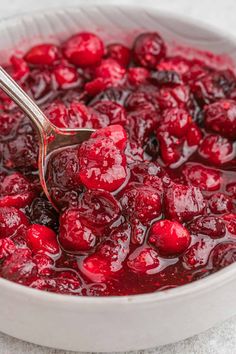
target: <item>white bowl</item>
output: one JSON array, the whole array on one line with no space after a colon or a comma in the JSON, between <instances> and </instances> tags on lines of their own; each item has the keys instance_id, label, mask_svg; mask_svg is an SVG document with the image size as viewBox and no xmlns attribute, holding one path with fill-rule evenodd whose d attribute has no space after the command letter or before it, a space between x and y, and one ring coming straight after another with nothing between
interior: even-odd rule
<instances>
[{"instance_id":1,"label":"white bowl","mask_svg":"<svg viewBox=\"0 0 236 354\"><path fill-rule=\"evenodd\" d=\"M1 311L0 326L0 331L21 339L38 344L68 350L91 351L117 351L136 350L177 341L203 331L236 313L236 263L202 280L174 289L145 295L103 298L74 297L70 296L53 294L28 288L0 278L0 307ZM134 33L141 30L157 30L168 40L174 39L178 42L199 48L211 50L220 53L225 52L235 57L236 41L222 35L201 25L194 24L180 18L161 13L153 6L143 9L138 6L95 6L90 3L85 6L41 12L5 20L0 23L0 61L5 61L9 52L12 48L28 49L29 41L25 39L30 38L30 44L46 40L57 41L55 33L64 38L82 29L97 31L107 40L117 36L122 37L124 41L131 39L127 37L127 32Z\"/></svg>"}]
</instances>

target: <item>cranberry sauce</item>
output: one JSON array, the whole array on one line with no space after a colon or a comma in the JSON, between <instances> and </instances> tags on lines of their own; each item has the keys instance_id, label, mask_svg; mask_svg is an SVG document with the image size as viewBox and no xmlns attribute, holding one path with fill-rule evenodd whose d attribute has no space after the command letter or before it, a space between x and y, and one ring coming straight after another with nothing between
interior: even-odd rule
<instances>
[{"instance_id":1,"label":"cranberry sauce","mask_svg":"<svg viewBox=\"0 0 236 354\"><path fill-rule=\"evenodd\" d=\"M144 33L135 38L131 49L117 41L106 46L97 35L90 33L80 33L73 36L59 46L47 43L35 46L21 57L12 56L6 69L23 88L41 107L52 123L59 127L79 128L84 127L96 129L89 140L77 146L62 150L53 155L49 161L47 178L54 201L60 206L61 212L59 216L44 196L37 173L37 136L29 120L4 93L0 93L0 277L34 288L58 293L91 296L123 295L145 293L176 287L204 277L236 261L236 79L231 69L212 68L203 60L187 58L179 55L169 56L168 47L158 33Z\"/></svg>"}]
</instances>

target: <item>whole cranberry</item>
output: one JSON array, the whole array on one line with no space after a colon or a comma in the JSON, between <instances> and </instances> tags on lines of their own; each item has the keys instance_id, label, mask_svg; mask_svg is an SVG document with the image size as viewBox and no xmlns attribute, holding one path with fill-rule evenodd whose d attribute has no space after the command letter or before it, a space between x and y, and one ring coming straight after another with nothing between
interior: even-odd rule
<instances>
[{"instance_id":1,"label":"whole cranberry","mask_svg":"<svg viewBox=\"0 0 236 354\"><path fill-rule=\"evenodd\" d=\"M71 37L64 43L63 48L63 52L66 58L73 64L83 68L96 65L100 62L104 53L104 46L102 41L99 37L94 34L87 32L82 32L77 34L76 34Z\"/></svg>"},{"instance_id":2,"label":"whole cranberry","mask_svg":"<svg viewBox=\"0 0 236 354\"><path fill-rule=\"evenodd\" d=\"M54 271L55 262L54 261L51 257L44 253L36 253L33 257L33 261L34 261L37 267L38 273L38 275L43 276L52 276Z\"/></svg>"},{"instance_id":3,"label":"whole cranberry","mask_svg":"<svg viewBox=\"0 0 236 354\"><path fill-rule=\"evenodd\" d=\"M126 71L116 60L112 59L104 59L100 64L100 65L96 67L95 73L95 77L97 78L101 78L104 82L108 84L115 85L120 82L121 82L124 77Z\"/></svg>"},{"instance_id":4,"label":"whole cranberry","mask_svg":"<svg viewBox=\"0 0 236 354\"><path fill-rule=\"evenodd\" d=\"M16 81L20 81L21 82L25 79L29 72L29 67L25 60L22 58L13 55L10 57L10 61L12 65L13 71L12 76Z\"/></svg>"},{"instance_id":5,"label":"whole cranberry","mask_svg":"<svg viewBox=\"0 0 236 354\"><path fill-rule=\"evenodd\" d=\"M187 142L190 147L193 146L198 146L200 143L202 139L202 133L200 128L193 122L190 124L187 131L186 138Z\"/></svg>"},{"instance_id":6,"label":"whole cranberry","mask_svg":"<svg viewBox=\"0 0 236 354\"><path fill-rule=\"evenodd\" d=\"M198 218L191 222L189 226L190 230L196 233L200 234L207 235L214 239L216 238L220 238L224 236L226 232L225 224L223 220L219 218L211 216L203 216Z\"/></svg>"},{"instance_id":7,"label":"whole cranberry","mask_svg":"<svg viewBox=\"0 0 236 354\"><path fill-rule=\"evenodd\" d=\"M18 232L20 228L23 228L29 225L29 222L27 218L24 213L20 210L19 210L14 207L0 207L0 238L3 238L12 236Z\"/></svg>"},{"instance_id":8,"label":"whole cranberry","mask_svg":"<svg viewBox=\"0 0 236 354\"><path fill-rule=\"evenodd\" d=\"M203 190L210 191L215 191L220 189L222 182L222 176L220 171L209 168L199 164L186 164L183 169L182 172L184 176L186 181L191 185L198 187Z\"/></svg>"},{"instance_id":9,"label":"whole cranberry","mask_svg":"<svg viewBox=\"0 0 236 354\"><path fill-rule=\"evenodd\" d=\"M28 245L34 254L40 251L44 253L55 254L59 253L59 246L57 240L56 233L51 229L43 225L35 224L33 224L27 229L25 237Z\"/></svg>"},{"instance_id":10,"label":"whole cranberry","mask_svg":"<svg viewBox=\"0 0 236 354\"><path fill-rule=\"evenodd\" d=\"M108 45L106 49L106 57L114 59L121 65L125 67L127 67L130 61L131 57L131 53L130 49L122 44L118 43L115 43Z\"/></svg>"},{"instance_id":11,"label":"whole cranberry","mask_svg":"<svg viewBox=\"0 0 236 354\"><path fill-rule=\"evenodd\" d=\"M162 110L170 108L182 108L186 109L188 102L189 104L190 96L190 91L188 86L186 85L178 85L174 86L165 86L161 87L157 94L156 98L157 102Z\"/></svg>"},{"instance_id":12,"label":"whole cranberry","mask_svg":"<svg viewBox=\"0 0 236 354\"><path fill-rule=\"evenodd\" d=\"M158 267L160 263L159 258L157 253L154 249L150 248L146 248L136 249L129 257L127 261L127 265L133 272L141 274L151 274L154 269Z\"/></svg>"},{"instance_id":13,"label":"whole cranberry","mask_svg":"<svg viewBox=\"0 0 236 354\"><path fill-rule=\"evenodd\" d=\"M183 140L180 139L171 135L168 131L160 130L158 128L157 134L157 138L159 142L160 146L160 154L163 161L167 166L171 165L178 162L180 159L182 154Z\"/></svg>"},{"instance_id":14,"label":"whole cranberry","mask_svg":"<svg viewBox=\"0 0 236 354\"><path fill-rule=\"evenodd\" d=\"M58 49L55 45L51 44L40 44L33 47L26 53L24 57L25 61L29 63L29 64L38 65L50 65L54 63L59 57L59 53Z\"/></svg>"},{"instance_id":15,"label":"whole cranberry","mask_svg":"<svg viewBox=\"0 0 236 354\"><path fill-rule=\"evenodd\" d=\"M233 145L228 139L224 138L219 135L213 135L213 134L206 136L203 140L198 151L201 157L202 157L209 162L216 165L220 165L225 163L231 160L235 157L235 152L233 146Z\"/></svg>"},{"instance_id":16,"label":"whole cranberry","mask_svg":"<svg viewBox=\"0 0 236 354\"><path fill-rule=\"evenodd\" d=\"M79 174L80 179L85 186L90 189L103 189L110 192L117 190L124 183L127 176L126 165L126 159L124 154L115 146L113 141L109 138L103 138L102 140L98 139L91 139L85 142L83 142L79 150L79 165L80 169Z\"/></svg>"},{"instance_id":17,"label":"whole cranberry","mask_svg":"<svg viewBox=\"0 0 236 354\"><path fill-rule=\"evenodd\" d=\"M166 48L163 40L159 34L155 32L151 33L144 33L138 36L135 40L133 46L133 56L136 63L140 65L151 69L156 67L156 66L160 61L160 60L164 58L166 54Z\"/></svg>"},{"instance_id":18,"label":"whole cranberry","mask_svg":"<svg viewBox=\"0 0 236 354\"><path fill-rule=\"evenodd\" d=\"M233 211L234 207L232 200L226 195L222 193L216 193L211 196L208 201L208 205L213 213L216 214L220 214L229 213Z\"/></svg>"},{"instance_id":19,"label":"whole cranberry","mask_svg":"<svg viewBox=\"0 0 236 354\"><path fill-rule=\"evenodd\" d=\"M178 256L179 255L186 251L190 243L191 237L187 229L179 223L175 221L171 221L166 219L164 219L153 224L149 232L148 240L151 245L155 246L161 256L168 257Z\"/></svg>"},{"instance_id":20,"label":"whole cranberry","mask_svg":"<svg viewBox=\"0 0 236 354\"><path fill-rule=\"evenodd\" d=\"M61 215L60 220L59 240L64 249L71 251L87 251L93 248L96 242L96 238L90 229L83 224L79 210L75 209L68 209Z\"/></svg>"},{"instance_id":21,"label":"whole cranberry","mask_svg":"<svg viewBox=\"0 0 236 354\"><path fill-rule=\"evenodd\" d=\"M194 217L202 214L204 210L205 204L203 196L199 188L191 186L187 186L180 184L173 183L168 187L164 196L164 201L165 205L166 215L173 220L184 222L189 221Z\"/></svg>"},{"instance_id":22,"label":"whole cranberry","mask_svg":"<svg viewBox=\"0 0 236 354\"><path fill-rule=\"evenodd\" d=\"M236 139L236 103L234 100L226 99L223 99L204 107L205 119L205 124L207 128L228 138Z\"/></svg>"},{"instance_id":23,"label":"whole cranberry","mask_svg":"<svg viewBox=\"0 0 236 354\"><path fill-rule=\"evenodd\" d=\"M8 257L10 255L14 253L17 247L13 241L10 238L6 237L7 238L0 239L0 259L1 261Z\"/></svg>"}]
</instances>

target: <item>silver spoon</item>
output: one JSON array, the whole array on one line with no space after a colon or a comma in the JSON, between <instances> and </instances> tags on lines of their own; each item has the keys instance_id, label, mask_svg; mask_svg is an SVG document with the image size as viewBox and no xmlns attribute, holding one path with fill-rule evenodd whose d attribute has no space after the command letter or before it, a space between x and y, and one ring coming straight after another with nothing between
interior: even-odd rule
<instances>
[{"instance_id":1,"label":"silver spoon","mask_svg":"<svg viewBox=\"0 0 236 354\"><path fill-rule=\"evenodd\" d=\"M39 148L38 165L40 181L45 194L55 209L59 211L52 199L45 179L47 158L55 151L61 148L79 144L86 140L88 140L91 134L95 130L91 129L64 129L58 128L51 123L37 105L23 90L6 72L0 65L0 88L20 107L29 118L33 124L39 136Z\"/></svg>"}]
</instances>

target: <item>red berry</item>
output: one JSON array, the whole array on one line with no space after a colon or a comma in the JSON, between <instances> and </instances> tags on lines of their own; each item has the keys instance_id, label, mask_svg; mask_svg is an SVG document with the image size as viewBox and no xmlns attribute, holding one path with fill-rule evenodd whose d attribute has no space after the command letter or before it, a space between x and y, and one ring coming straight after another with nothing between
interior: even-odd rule
<instances>
[{"instance_id":1,"label":"red berry","mask_svg":"<svg viewBox=\"0 0 236 354\"><path fill-rule=\"evenodd\" d=\"M187 229L177 222L164 219L153 224L149 233L148 239L150 244L152 244L157 249L159 254L165 257L177 256L183 253L188 247L190 243L191 237Z\"/></svg>"},{"instance_id":2,"label":"red berry","mask_svg":"<svg viewBox=\"0 0 236 354\"><path fill-rule=\"evenodd\" d=\"M116 124L125 125L126 121L126 114L125 110L123 106L115 102L111 101L96 101L92 106L92 107L100 117L101 120L105 122L104 126L112 124Z\"/></svg>"},{"instance_id":3,"label":"red berry","mask_svg":"<svg viewBox=\"0 0 236 354\"><path fill-rule=\"evenodd\" d=\"M236 213L228 213L230 214L226 214L222 216L223 220L225 221L226 227L228 231L229 232L234 236L236 236Z\"/></svg>"},{"instance_id":4,"label":"red berry","mask_svg":"<svg viewBox=\"0 0 236 354\"><path fill-rule=\"evenodd\" d=\"M211 254L211 257L214 269L221 269L231 264L236 261L236 244L233 242L223 242L225 243L218 244L213 250Z\"/></svg>"},{"instance_id":5,"label":"red berry","mask_svg":"<svg viewBox=\"0 0 236 354\"><path fill-rule=\"evenodd\" d=\"M157 94L157 101L161 109L176 108L183 108L185 109L190 99L190 91L188 86L186 85L177 85L175 86L167 86L161 87Z\"/></svg>"},{"instance_id":6,"label":"red berry","mask_svg":"<svg viewBox=\"0 0 236 354\"><path fill-rule=\"evenodd\" d=\"M7 238L0 239L0 259L1 261L6 258L10 255L14 253L16 249L16 245L15 244L11 239L6 237Z\"/></svg>"},{"instance_id":7,"label":"red berry","mask_svg":"<svg viewBox=\"0 0 236 354\"><path fill-rule=\"evenodd\" d=\"M113 140L106 138L101 139L91 139L85 142L83 142L79 150L80 168L79 176L82 182L87 188L92 189L103 189L110 192L117 190L125 181L127 175L126 168L126 159L124 154L114 145Z\"/></svg>"},{"instance_id":8,"label":"red berry","mask_svg":"<svg viewBox=\"0 0 236 354\"><path fill-rule=\"evenodd\" d=\"M104 53L104 48L102 40L97 36L91 33L85 32L81 32L71 37L64 43L63 48L63 52L65 56L71 63L83 68L96 65L100 62Z\"/></svg>"},{"instance_id":9,"label":"red berry","mask_svg":"<svg viewBox=\"0 0 236 354\"><path fill-rule=\"evenodd\" d=\"M166 48L163 40L158 33L152 32L154 33L144 33L138 36L135 40L133 47L133 53L134 59L139 65L150 68L155 68L159 61L165 57L166 52Z\"/></svg>"},{"instance_id":10,"label":"red berry","mask_svg":"<svg viewBox=\"0 0 236 354\"><path fill-rule=\"evenodd\" d=\"M127 47L123 45L118 43L114 43L107 46L106 51L106 57L114 59L122 66L127 67L130 61L131 55L130 49Z\"/></svg>"},{"instance_id":11,"label":"red berry","mask_svg":"<svg viewBox=\"0 0 236 354\"><path fill-rule=\"evenodd\" d=\"M124 78L125 73L126 71L118 62L113 59L104 59L98 67L96 68L95 73L95 77L98 78L102 79L108 86L110 85L114 86L121 82Z\"/></svg>"},{"instance_id":12,"label":"red berry","mask_svg":"<svg viewBox=\"0 0 236 354\"><path fill-rule=\"evenodd\" d=\"M127 265L133 272L141 274L152 274L154 269L155 271L158 267L160 263L159 258L157 253L154 249L150 248L142 248L134 251L129 257L127 261Z\"/></svg>"},{"instance_id":13,"label":"red berry","mask_svg":"<svg viewBox=\"0 0 236 354\"><path fill-rule=\"evenodd\" d=\"M37 273L37 268L35 262L33 261L31 253L29 249L23 248L21 249L16 249L15 252L10 255L4 262L2 266L1 273L2 277L7 279L10 280L21 283L27 283L30 279L35 277Z\"/></svg>"},{"instance_id":14,"label":"red berry","mask_svg":"<svg viewBox=\"0 0 236 354\"><path fill-rule=\"evenodd\" d=\"M232 200L229 197L222 193L216 193L218 194L214 194L209 198L208 203L208 205L213 213L216 214L220 214L229 213L233 211L234 207Z\"/></svg>"},{"instance_id":15,"label":"red berry","mask_svg":"<svg viewBox=\"0 0 236 354\"><path fill-rule=\"evenodd\" d=\"M79 76L77 70L72 66L71 66L60 64L53 69L53 74L55 77L57 83L60 88L68 88L73 86L77 84L79 79Z\"/></svg>"},{"instance_id":16,"label":"red berry","mask_svg":"<svg viewBox=\"0 0 236 354\"><path fill-rule=\"evenodd\" d=\"M223 99L204 107L205 115L205 124L207 128L228 138L236 139L236 102L233 100L227 99Z\"/></svg>"},{"instance_id":17,"label":"red berry","mask_svg":"<svg viewBox=\"0 0 236 354\"><path fill-rule=\"evenodd\" d=\"M190 186L186 186L181 184L175 184L173 183L167 190L164 197L165 204L166 214L171 219L184 222L189 221L194 217L202 214L205 206L204 198L199 188Z\"/></svg>"},{"instance_id":18,"label":"red berry","mask_svg":"<svg viewBox=\"0 0 236 354\"><path fill-rule=\"evenodd\" d=\"M143 224L147 224L154 219L158 217L161 213L161 201L160 196L158 191L150 186L145 186L134 184L132 187L132 185L125 190L120 200L121 205L124 213L128 214L132 220L139 219Z\"/></svg>"},{"instance_id":19,"label":"red berry","mask_svg":"<svg viewBox=\"0 0 236 354\"><path fill-rule=\"evenodd\" d=\"M197 242L189 248L185 254L183 255L182 260L184 268L186 268L192 270L200 268L206 266L206 265L208 261L211 249L213 248L213 244L209 243L206 239L201 239L201 240Z\"/></svg>"},{"instance_id":20,"label":"red berry","mask_svg":"<svg viewBox=\"0 0 236 354\"><path fill-rule=\"evenodd\" d=\"M199 234L207 235L214 239L216 238L220 238L224 236L226 232L225 224L224 224L223 220L212 216L205 216L195 219L189 226L190 230Z\"/></svg>"},{"instance_id":21,"label":"red berry","mask_svg":"<svg viewBox=\"0 0 236 354\"><path fill-rule=\"evenodd\" d=\"M140 85L146 82L150 75L148 70L142 67L131 67L133 68L129 68L127 72L127 77L128 81L131 85L136 86Z\"/></svg>"},{"instance_id":22,"label":"red berry","mask_svg":"<svg viewBox=\"0 0 236 354\"><path fill-rule=\"evenodd\" d=\"M163 130L167 131L172 135L177 136L175 137L181 138L186 135L187 132L191 122L192 122L192 118L186 110L177 108L171 108L173 109L168 109L163 112L163 118L162 123L160 129Z\"/></svg>"},{"instance_id":23,"label":"red berry","mask_svg":"<svg viewBox=\"0 0 236 354\"><path fill-rule=\"evenodd\" d=\"M6 206L8 207L13 206L11 207L21 208L26 207L24 206L29 205L35 196L35 194L32 190L32 187L28 180L22 175L19 173L13 173L13 174L6 176L3 180L0 187L0 207Z\"/></svg>"},{"instance_id":24,"label":"red berry","mask_svg":"<svg viewBox=\"0 0 236 354\"><path fill-rule=\"evenodd\" d=\"M96 238L92 231L87 227L83 223L79 210L75 209L68 209L60 216L60 223L59 240L62 245L66 250L73 251L85 251L89 250L93 248L96 242Z\"/></svg>"},{"instance_id":25,"label":"red berry","mask_svg":"<svg viewBox=\"0 0 236 354\"><path fill-rule=\"evenodd\" d=\"M51 229L43 225L35 224L34 224L28 228L26 232L26 236L27 243L34 254L41 251L44 252L51 254L55 254L59 253L59 246L57 240L56 233Z\"/></svg>"},{"instance_id":26,"label":"red berry","mask_svg":"<svg viewBox=\"0 0 236 354\"><path fill-rule=\"evenodd\" d=\"M36 253L33 257L33 261L34 261L37 267L38 273L41 276L50 276L53 274L54 268L54 263L55 263L53 259L47 255L43 253Z\"/></svg>"},{"instance_id":27,"label":"red berry","mask_svg":"<svg viewBox=\"0 0 236 354\"><path fill-rule=\"evenodd\" d=\"M217 170L212 169L199 164L186 164L184 167L182 172L187 182L192 185L198 187L203 190L210 191L215 191L220 189L222 183L222 179L221 172Z\"/></svg>"},{"instance_id":28,"label":"red berry","mask_svg":"<svg viewBox=\"0 0 236 354\"><path fill-rule=\"evenodd\" d=\"M54 63L58 58L59 57L59 53L58 49L55 45L51 44L40 44L33 47L25 54L24 59L29 63L35 65L50 65Z\"/></svg>"},{"instance_id":29,"label":"red berry","mask_svg":"<svg viewBox=\"0 0 236 354\"><path fill-rule=\"evenodd\" d=\"M188 146L192 147L193 146L198 146L200 143L202 139L202 133L199 127L193 122L189 127L186 135L186 139L188 144Z\"/></svg>"},{"instance_id":30,"label":"red berry","mask_svg":"<svg viewBox=\"0 0 236 354\"><path fill-rule=\"evenodd\" d=\"M12 77L17 81L21 81L25 79L29 72L29 68L25 60L14 55L13 54L10 58L10 61L12 65L13 69Z\"/></svg>"},{"instance_id":31,"label":"red berry","mask_svg":"<svg viewBox=\"0 0 236 354\"><path fill-rule=\"evenodd\" d=\"M122 151L125 149L127 140L127 135L124 129L121 125L111 125L105 128L102 128L98 130L91 134L91 138L93 139L97 139L98 138L102 140L104 138L108 138L112 140L114 144L118 149Z\"/></svg>"},{"instance_id":32,"label":"red berry","mask_svg":"<svg viewBox=\"0 0 236 354\"><path fill-rule=\"evenodd\" d=\"M218 165L223 164L231 160L235 157L235 152L233 146L231 142L225 138L222 138L221 136L212 134L207 136L203 139L203 140L198 150L201 157L202 157L209 162L213 164Z\"/></svg>"},{"instance_id":33,"label":"red berry","mask_svg":"<svg viewBox=\"0 0 236 354\"><path fill-rule=\"evenodd\" d=\"M17 233L20 229L25 227L29 225L28 219L27 218L23 212L13 207L0 207L0 238L3 238L12 236Z\"/></svg>"}]
</instances>

